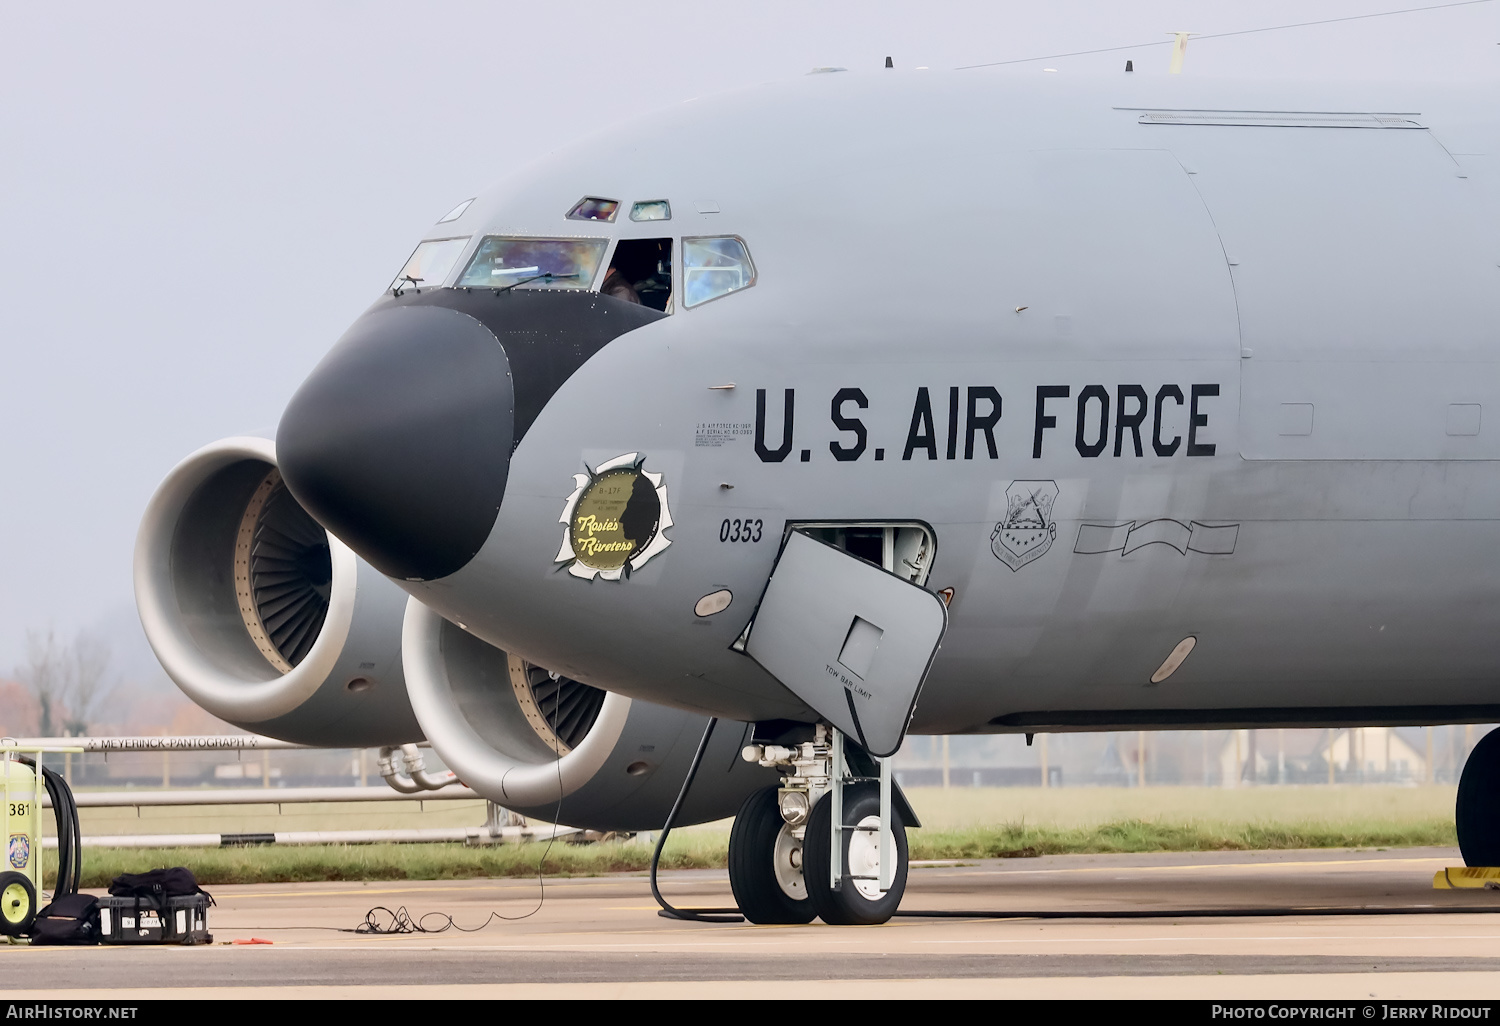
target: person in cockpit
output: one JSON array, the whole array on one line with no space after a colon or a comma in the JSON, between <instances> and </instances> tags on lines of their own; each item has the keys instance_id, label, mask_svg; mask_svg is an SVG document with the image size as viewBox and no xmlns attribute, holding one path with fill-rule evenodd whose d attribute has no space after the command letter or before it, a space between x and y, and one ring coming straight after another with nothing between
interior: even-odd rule
<instances>
[{"instance_id":1,"label":"person in cockpit","mask_svg":"<svg viewBox=\"0 0 1500 1026\"><path fill-rule=\"evenodd\" d=\"M636 290L615 265L611 265L601 286L601 294L613 297L640 306L641 300Z\"/></svg>"}]
</instances>

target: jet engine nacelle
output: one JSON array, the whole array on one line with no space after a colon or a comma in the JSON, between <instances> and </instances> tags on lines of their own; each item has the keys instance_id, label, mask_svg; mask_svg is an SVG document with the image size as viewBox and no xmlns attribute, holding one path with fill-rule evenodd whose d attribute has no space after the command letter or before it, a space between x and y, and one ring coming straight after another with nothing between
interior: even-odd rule
<instances>
[{"instance_id":1,"label":"jet engine nacelle","mask_svg":"<svg viewBox=\"0 0 1500 1026\"><path fill-rule=\"evenodd\" d=\"M482 641L413 598L407 606L402 643L405 675L413 709L435 751L466 784L498 804L541 819L602 830L644 830L661 828L677 795L707 723L708 717L638 701L547 672ZM743 762L739 751L751 741L746 723L720 721L677 822L682 825L733 816L749 793L779 781L777 772Z\"/></svg>"},{"instance_id":2,"label":"jet engine nacelle","mask_svg":"<svg viewBox=\"0 0 1500 1026\"><path fill-rule=\"evenodd\" d=\"M249 436L223 439L194 452L171 471L150 500L139 531L133 564L137 607L149 642L169 677L198 705L234 725L283 740L332 747L363 747L419 741L423 736L407 697L401 668L400 640L405 594L315 522L282 485L273 441Z\"/></svg>"}]
</instances>

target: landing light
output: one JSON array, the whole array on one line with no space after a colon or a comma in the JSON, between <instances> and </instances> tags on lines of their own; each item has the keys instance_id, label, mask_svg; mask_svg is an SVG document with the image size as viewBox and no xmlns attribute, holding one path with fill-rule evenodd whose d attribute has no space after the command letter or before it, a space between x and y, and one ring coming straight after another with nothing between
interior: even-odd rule
<instances>
[{"instance_id":1,"label":"landing light","mask_svg":"<svg viewBox=\"0 0 1500 1026\"><path fill-rule=\"evenodd\" d=\"M694 608L695 615L699 617L706 617L714 615L729 607L733 599L732 592L727 589L722 589L706 595L699 599ZM731 485L721 485L721 487L734 487Z\"/></svg>"},{"instance_id":2,"label":"landing light","mask_svg":"<svg viewBox=\"0 0 1500 1026\"><path fill-rule=\"evenodd\" d=\"M810 810L809 798L807 793L799 790L783 789L778 792L778 802L780 811L784 821L790 826L795 827L801 825L808 819Z\"/></svg>"},{"instance_id":3,"label":"landing light","mask_svg":"<svg viewBox=\"0 0 1500 1026\"><path fill-rule=\"evenodd\" d=\"M1158 684L1170 677L1181 665L1196 645L1196 636L1188 636L1176 645L1172 651L1150 679L1150 685Z\"/></svg>"}]
</instances>

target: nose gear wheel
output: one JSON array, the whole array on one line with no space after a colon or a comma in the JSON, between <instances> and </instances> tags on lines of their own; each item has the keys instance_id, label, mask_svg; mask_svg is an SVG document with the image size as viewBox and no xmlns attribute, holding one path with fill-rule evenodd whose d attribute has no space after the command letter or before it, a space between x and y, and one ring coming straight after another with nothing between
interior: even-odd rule
<instances>
[{"instance_id":1,"label":"nose gear wheel","mask_svg":"<svg viewBox=\"0 0 1500 1026\"><path fill-rule=\"evenodd\" d=\"M842 880L838 891L831 886L832 827L831 818L831 795L825 795L814 807L806 828L803 864L809 899L822 921L831 925L873 925L887 922L899 907L907 880L908 850L904 821L898 809L892 808L892 829L897 861L891 889L882 895L878 888L879 865L878 830L880 804L878 783L863 782L846 785L843 793Z\"/></svg>"},{"instance_id":2,"label":"nose gear wheel","mask_svg":"<svg viewBox=\"0 0 1500 1026\"><path fill-rule=\"evenodd\" d=\"M731 887L739 909L750 922L761 924L807 924L817 913L808 897L802 868L804 843L784 821L778 806L778 787L772 786L755 792L746 799L735 818L730 838L728 864Z\"/></svg>"}]
</instances>

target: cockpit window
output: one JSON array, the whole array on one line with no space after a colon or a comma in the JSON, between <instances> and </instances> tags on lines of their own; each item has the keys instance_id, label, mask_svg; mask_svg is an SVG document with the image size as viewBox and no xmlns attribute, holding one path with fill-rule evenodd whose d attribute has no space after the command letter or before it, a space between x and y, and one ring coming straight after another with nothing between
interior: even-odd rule
<instances>
[{"instance_id":1,"label":"cockpit window","mask_svg":"<svg viewBox=\"0 0 1500 1026\"><path fill-rule=\"evenodd\" d=\"M755 271L744 242L737 237L703 237L682 239L684 307L690 308L755 284Z\"/></svg>"},{"instance_id":2,"label":"cockpit window","mask_svg":"<svg viewBox=\"0 0 1500 1026\"><path fill-rule=\"evenodd\" d=\"M672 240L668 238L654 239L626 239L618 241L608 272L600 286L600 293L631 303L638 303L663 312L670 312L672 280Z\"/></svg>"},{"instance_id":3,"label":"cockpit window","mask_svg":"<svg viewBox=\"0 0 1500 1026\"><path fill-rule=\"evenodd\" d=\"M633 204L630 214L630 219L637 222L644 221L671 220L671 213L669 201L665 200L652 200L650 201L638 201Z\"/></svg>"},{"instance_id":4,"label":"cockpit window","mask_svg":"<svg viewBox=\"0 0 1500 1026\"><path fill-rule=\"evenodd\" d=\"M537 239L490 236L483 239L462 277L457 283L459 287L549 289L588 289L592 284L607 245L606 239Z\"/></svg>"},{"instance_id":5,"label":"cockpit window","mask_svg":"<svg viewBox=\"0 0 1500 1026\"><path fill-rule=\"evenodd\" d=\"M451 210L436 223L442 224L456 220L463 215L474 201L474 196L463 201Z\"/></svg>"},{"instance_id":6,"label":"cockpit window","mask_svg":"<svg viewBox=\"0 0 1500 1026\"><path fill-rule=\"evenodd\" d=\"M620 205L618 201L593 197L585 197L575 204L566 215L568 219L593 221L614 222Z\"/></svg>"},{"instance_id":7,"label":"cockpit window","mask_svg":"<svg viewBox=\"0 0 1500 1026\"><path fill-rule=\"evenodd\" d=\"M419 244L391 285L392 290L401 290L407 288L437 287L442 285L468 242L468 237L424 241Z\"/></svg>"}]
</instances>

